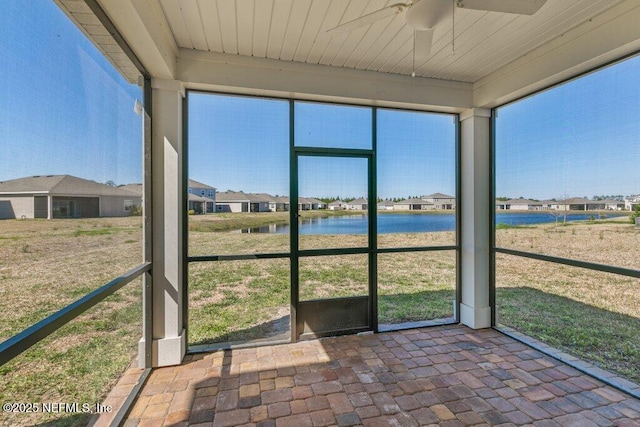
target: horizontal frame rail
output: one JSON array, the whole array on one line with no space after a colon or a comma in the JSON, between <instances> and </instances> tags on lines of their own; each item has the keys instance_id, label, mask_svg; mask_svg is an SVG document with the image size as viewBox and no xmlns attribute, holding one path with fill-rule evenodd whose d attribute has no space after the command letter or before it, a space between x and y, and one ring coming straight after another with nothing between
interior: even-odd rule
<instances>
[{"instance_id":1,"label":"horizontal frame rail","mask_svg":"<svg viewBox=\"0 0 640 427\"><path fill-rule=\"evenodd\" d=\"M101 287L55 313L8 339L0 344L0 367L15 357L51 334L81 314L117 291L144 273L151 270L151 262L146 262L132 269Z\"/></svg>"},{"instance_id":2,"label":"horizontal frame rail","mask_svg":"<svg viewBox=\"0 0 640 427\"><path fill-rule=\"evenodd\" d=\"M373 156L374 153L372 149L329 148L319 147L295 146L293 150L295 154L303 156L316 157L359 157L364 158Z\"/></svg>"},{"instance_id":3,"label":"horizontal frame rail","mask_svg":"<svg viewBox=\"0 0 640 427\"><path fill-rule=\"evenodd\" d=\"M199 262L222 261L252 260L257 259L268 259L289 258L291 253L267 253L249 254L227 255L215 255L193 256L187 257L187 262Z\"/></svg>"},{"instance_id":4,"label":"horizontal frame rail","mask_svg":"<svg viewBox=\"0 0 640 427\"><path fill-rule=\"evenodd\" d=\"M423 252L442 251L457 250L460 248L456 245L448 245L446 246L439 246L417 247L397 247L383 248L379 248L375 251L379 254L391 253L414 252Z\"/></svg>"},{"instance_id":5,"label":"horizontal frame rail","mask_svg":"<svg viewBox=\"0 0 640 427\"><path fill-rule=\"evenodd\" d=\"M496 247L494 252L544 261L551 262L599 271L617 274L630 277L640 278L640 270L636 270L627 268L619 267L578 260L558 257L516 250Z\"/></svg>"},{"instance_id":6,"label":"horizontal frame rail","mask_svg":"<svg viewBox=\"0 0 640 427\"><path fill-rule=\"evenodd\" d=\"M291 258L291 252L283 252L281 253L268 253L246 254L224 255L200 255L187 257L187 262L206 262L229 261L267 259L274 259ZM336 255L344 255L368 253L369 249L365 247L358 247L354 248L313 249L299 251L299 256L304 257ZM460 248L456 245L449 245L445 246L404 247L378 248L372 252L379 254L390 253L413 252L421 252L442 251L457 250Z\"/></svg>"}]
</instances>

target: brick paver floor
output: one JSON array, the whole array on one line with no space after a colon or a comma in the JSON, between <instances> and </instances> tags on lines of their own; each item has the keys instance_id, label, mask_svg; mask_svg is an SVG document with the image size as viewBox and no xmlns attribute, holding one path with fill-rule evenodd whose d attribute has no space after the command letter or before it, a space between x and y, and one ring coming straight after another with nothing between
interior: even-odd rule
<instances>
[{"instance_id":1,"label":"brick paver floor","mask_svg":"<svg viewBox=\"0 0 640 427\"><path fill-rule=\"evenodd\" d=\"M154 370L124 425L131 426L190 425L227 426L407 426L430 425L453 426L492 425L575 426L640 426L640 401L491 329L476 331L456 325L377 334L328 338L283 345L226 351L187 356L182 366Z\"/></svg>"}]
</instances>

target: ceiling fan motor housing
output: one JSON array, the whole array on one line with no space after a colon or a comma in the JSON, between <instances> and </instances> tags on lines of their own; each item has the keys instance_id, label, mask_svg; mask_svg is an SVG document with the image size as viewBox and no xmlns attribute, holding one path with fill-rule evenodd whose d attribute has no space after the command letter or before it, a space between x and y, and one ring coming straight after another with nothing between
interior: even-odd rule
<instances>
[{"instance_id":1,"label":"ceiling fan motor housing","mask_svg":"<svg viewBox=\"0 0 640 427\"><path fill-rule=\"evenodd\" d=\"M419 0L406 10L406 22L411 28L418 31L431 29L447 18L452 12L451 0Z\"/></svg>"}]
</instances>

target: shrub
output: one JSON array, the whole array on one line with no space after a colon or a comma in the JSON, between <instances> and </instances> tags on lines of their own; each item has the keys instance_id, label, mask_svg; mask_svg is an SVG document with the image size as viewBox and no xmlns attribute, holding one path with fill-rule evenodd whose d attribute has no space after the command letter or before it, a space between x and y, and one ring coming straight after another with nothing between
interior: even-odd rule
<instances>
[{"instance_id":1,"label":"shrub","mask_svg":"<svg viewBox=\"0 0 640 427\"><path fill-rule=\"evenodd\" d=\"M633 210L629 217L631 223L634 224L635 224L635 219L639 217L640 217L640 204L638 205L636 205Z\"/></svg>"},{"instance_id":2,"label":"shrub","mask_svg":"<svg viewBox=\"0 0 640 427\"><path fill-rule=\"evenodd\" d=\"M195 215L195 210L191 209L188 211L188 215Z\"/></svg>"},{"instance_id":3,"label":"shrub","mask_svg":"<svg viewBox=\"0 0 640 427\"><path fill-rule=\"evenodd\" d=\"M142 206L140 205L133 205L131 208L131 215L134 216L142 216L143 210Z\"/></svg>"}]
</instances>

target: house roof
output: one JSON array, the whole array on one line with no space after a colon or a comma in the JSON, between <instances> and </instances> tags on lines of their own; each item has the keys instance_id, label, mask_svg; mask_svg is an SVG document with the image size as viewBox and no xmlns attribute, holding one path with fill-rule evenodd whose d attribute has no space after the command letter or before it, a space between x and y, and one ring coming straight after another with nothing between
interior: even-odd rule
<instances>
[{"instance_id":1,"label":"house roof","mask_svg":"<svg viewBox=\"0 0 640 427\"><path fill-rule=\"evenodd\" d=\"M433 205L433 203L420 198L409 198L411 199L406 199L398 202L395 204L416 204L429 205Z\"/></svg>"},{"instance_id":2,"label":"house roof","mask_svg":"<svg viewBox=\"0 0 640 427\"><path fill-rule=\"evenodd\" d=\"M455 199L455 196L451 196L446 194L440 193L434 193L426 196L422 196L424 197L422 198L444 199Z\"/></svg>"},{"instance_id":3,"label":"house roof","mask_svg":"<svg viewBox=\"0 0 640 427\"><path fill-rule=\"evenodd\" d=\"M140 196L142 196L143 190L143 184L139 183L132 183L134 184L119 185L118 188L129 191L135 193Z\"/></svg>"},{"instance_id":4,"label":"house roof","mask_svg":"<svg viewBox=\"0 0 640 427\"><path fill-rule=\"evenodd\" d=\"M216 200L219 202L246 202L250 201L248 195L241 191L240 192L230 191L226 191L224 192L218 192L216 195Z\"/></svg>"},{"instance_id":5,"label":"house roof","mask_svg":"<svg viewBox=\"0 0 640 427\"><path fill-rule=\"evenodd\" d=\"M35 176L21 178L0 182L0 194L37 194L91 196L141 196L132 191L118 187L114 187L70 175L39 175Z\"/></svg>"},{"instance_id":6,"label":"house roof","mask_svg":"<svg viewBox=\"0 0 640 427\"><path fill-rule=\"evenodd\" d=\"M188 182L188 186L191 188L195 188L209 190L216 190L216 188L200 182L189 178Z\"/></svg>"},{"instance_id":7,"label":"house roof","mask_svg":"<svg viewBox=\"0 0 640 427\"><path fill-rule=\"evenodd\" d=\"M570 198L557 202L560 204L589 204L598 203L596 202L585 198L577 197L572 197L574 198Z\"/></svg>"},{"instance_id":8,"label":"house roof","mask_svg":"<svg viewBox=\"0 0 640 427\"><path fill-rule=\"evenodd\" d=\"M329 202L329 206L340 206L344 204L345 204L345 202L341 200L336 200L330 203Z\"/></svg>"},{"instance_id":9,"label":"house roof","mask_svg":"<svg viewBox=\"0 0 640 427\"><path fill-rule=\"evenodd\" d=\"M502 204L519 205L541 205L542 203L543 202L526 199L512 199L505 202L500 203Z\"/></svg>"},{"instance_id":10,"label":"house roof","mask_svg":"<svg viewBox=\"0 0 640 427\"><path fill-rule=\"evenodd\" d=\"M314 204L325 204L324 202L316 198L308 198L309 202L313 203Z\"/></svg>"},{"instance_id":11,"label":"house roof","mask_svg":"<svg viewBox=\"0 0 640 427\"><path fill-rule=\"evenodd\" d=\"M250 201L251 202L256 203L263 202L274 203L276 202L276 198L266 193L248 193L247 195Z\"/></svg>"},{"instance_id":12,"label":"house roof","mask_svg":"<svg viewBox=\"0 0 640 427\"><path fill-rule=\"evenodd\" d=\"M358 198L346 203L352 205L363 204L367 204L368 202L368 200L364 198Z\"/></svg>"}]
</instances>

